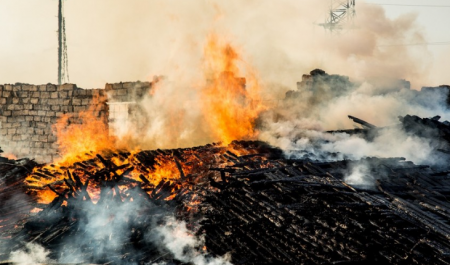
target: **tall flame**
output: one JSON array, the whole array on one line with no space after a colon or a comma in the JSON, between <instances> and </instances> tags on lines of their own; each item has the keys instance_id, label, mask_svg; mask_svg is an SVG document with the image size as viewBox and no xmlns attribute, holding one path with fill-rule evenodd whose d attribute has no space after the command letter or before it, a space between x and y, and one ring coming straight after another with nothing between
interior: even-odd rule
<instances>
[{"instance_id":1,"label":"tall flame","mask_svg":"<svg viewBox=\"0 0 450 265\"><path fill-rule=\"evenodd\" d=\"M106 98L100 96L95 98L89 110L78 113L78 117L63 115L54 127L57 137L57 142L62 158L53 164L37 168L25 181L40 203L50 203L64 190L72 189L71 179L74 173L83 184L88 183L86 190L94 204L99 199L100 193L99 181L92 177L98 172L109 172L111 167L100 158L102 152L106 154L116 152L120 143L127 144L126 139L116 139L110 136L106 117L98 117L99 109L106 102ZM205 118L208 123L215 138L225 146L235 140L256 138L255 122L259 115L265 108L259 96L260 87L254 71L247 66L242 70L239 66L243 62L237 51L230 44L222 42L214 35L210 35L204 50L204 69L207 81L201 92L201 105ZM131 181L129 185L148 185L157 188L159 184L169 181L177 182L183 174L187 175L205 171L205 165L200 165L197 157L192 153L186 152L183 156L184 163L179 163L176 157L172 155L158 155L154 158L155 163L151 168L145 167L141 161L135 157L136 152L132 151L125 159L119 157L105 155L113 164L112 168L121 167L114 172L118 175L125 174ZM171 129L179 132L178 123L182 112L175 112L171 115ZM234 148L228 147L221 150L222 154ZM191 207L195 207L197 199L193 199ZM118 189L127 189L126 185ZM240 150L234 150L239 154ZM167 198L172 199L174 195Z\"/></svg>"},{"instance_id":2,"label":"tall flame","mask_svg":"<svg viewBox=\"0 0 450 265\"><path fill-rule=\"evenodd\" d=\"M260 87L254 71L247 66L245 69L246 78L240 78L241 72L237 62L242 62L240 55L237 52L230 44L220 41L216 35L213 34L208 37L207 43L204 49L204 69L207 81L206 87L202 91L202 106L205 117L213 132L214 136L220 140L225 145L236 139L254 139L257 135L255 128L255 122L258 117L259 113L265 109L260 97Z\"/></svg>"}]
</instances>

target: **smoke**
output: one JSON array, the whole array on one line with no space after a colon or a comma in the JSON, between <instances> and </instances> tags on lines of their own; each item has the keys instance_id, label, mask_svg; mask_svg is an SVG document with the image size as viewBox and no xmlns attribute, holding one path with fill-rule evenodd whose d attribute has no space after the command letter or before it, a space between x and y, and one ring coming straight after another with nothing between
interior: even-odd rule
<instances>
[{"instance_id":1,"label":"smoke","mask_svg":"<svg viewBox=\"0 0 450 265\"><path fill-rule=\"evenodd\" d=\"M33 226L33 222L37 222L43 230L40 235L24 245L19 241L0 241L0 248L1 252L9 253L9 260L19 264L56 263L101 263L112 262L116 264L140 264L144 260L150 264L164 264L165 260L178 261L198 265L231 265L228 256L220 257L214 257L206 252L204 238L195 236L193 231L189 230L186 223L175 218L175 209L168 203L161 202L154 204L138 190L131 188L116 188L110 189L103 187L100 200L95 204L80 197L67 199L68 205L42 211L29 219L29 226ZM46 226L53 229L51 233L57 230L58 237L47 243L48 235L44 236L47 230ZM149 257L158 257L154 260L145 260Z\"/></svg>"},{"instance_id":2,"label":"smoke","mask_svg":"<svg viewBox=\"0 0 450 265\"><path fill-rule=\"evenodd\" d=\"M166 217L165 224L156 228L156 234L152 236L151 241L162 243L163 249L173 254L176 259L186 263L191 263L197 265L231 265L228 256L220 257L213 257L207 256L203 253L199 252L198 248L204 245L204 238L197 239L186 227L186 223L181 221L176 220L173 216Z\"/></svg>"},{"instance_id":3,"label":"smoke","mask_svg":"<svg viewBox=\"0 0 450 265\"><path fill-rule=\"evenodd\" d=\"M213 31L229 39L244 52L246 61L253 63L268 88L266 93L278 95L279 89L283 90L295 83L301 74L312 68L326 68L331 72L339 72L363 80L373 80L387 77L408 79L419 86L427 83L427 70L432 63L427 49L423 46L388 46L392 44L424 42L425 38L421 28L417 23L417 14L404 14L393 20L387 17L382 7L358 1L356 21L340 34L330 34L316 24L323 23L328 15L329 1L283 0L275 2L269 0L259 1L230 1L210 0L181 3L175 0L161 1L130 0L126 4L119 0L100 0L94 1L65 1L66 29L68 48L69 68L71 81L82 87L103 87L104 83L132 80L150 80L155 75L172 76L178 80L184 76L195 77L201 68L202 45L209 33ZM26 19L15 20L21 17L12 15L16 12L21 14L25 11L10 4L11 12L1 16L11 20L16 29L4 38L14 40L6 43L5 51L17 50L18 45L28 53L16 52L15 57L6 57L9 67L2 72L2 82L16 82L45 83L55 81L51 74L56 72L56 39L47 34L56 30L56 18L48 14L51 9L56 16L57 6L50 1L44 5L26 2L17 5L28 7L26 17L36 17L40 22L45 21L47 30L39 29L38 33L46 37L32 44L22 40L31 32ZM30 52L35 53L32 62L26 66L22 63L28 61ZM29 70L36 65L40 65L38 72ZM54 49L53 58L47 53Z\"/></svg>"},{"instance_id":4,"label":"smoke","mask_svg":"<svg viewBox=\"0 0 450 265\"><path fill-rule=\"evenodd\" d=\"M430 83L430 71L433 62L426 46L404 46L391 44L427 42L424 33L417 21L417 14L404 14L393 20L387 17L382 7L358 2L357 15L353 24L346 25L346 29L340 33L329 34L315 24L325 21L328 11L328 1L269 0L229 1L210 0L190 2L181 2L176 0L154 1L129 0L126 4L119 0L80 1L66 1L66 24L71 82L77 83L81 87L103 87L104 83L131 80L151 80L156 75L165 75L168 79L156 85L154 94L146 97L140 104L145 120L143 127L120 128L120 134L126 143L146 149L181 147L203 144L220 140L207 122L201 96L205 89L204 48L212 32L224 39L240 54L238 77L255 76L261 86L260 96L268 101L266 108L272 108L274 103L284 98L287 91L292 90L303 74L314 68L322 68L331 73L336 73L351 76L352 82L333 77L318 92L300 88L297 97L283 101L260 118L261 128L259 138L284 149L289 156L309 156L323 159L360 158L366 156L403 156L417 163L431 162L433 144L425 139L409 135L395 127L380 131L371 141L345 134L328 135L323 131L350 128L353 124L346 115L353 115L380 126L389 126L397 123L397 117L408 114L430 117L440 114L444 119L450 119L443 100L448 95L441 91L422 93L408 89L396 81L400 78L412 81L413 89ZM17 58L7 57L8 69L3 69L1 79L5 82L16 82L19 75L22 81L33 83L47 83L50 76L41 74L42 68L52 71L57 67L45 60L35 73L29 68L21 68ZM446 73L434 71L431 76L443 80ZM85 228L94 232L96 220L92 220ZM444 65L445 60L439 59L439 63Z\"/></svg>"},{"instance_id":5,"label":"smoke","mask_svg":"<svg viewBox=\"0 0 450 265\"><path fill-rule=\"evenodd\" d=\"M383 130L370 142L356 136L350 137L345 137L335 142L326 144L323 146L323 150L328 151L340 152L350 158L355 159L359 159L372 156L379 157L404 157L410 161L419 164L424 164L435 165L443 162L432 153L437 149L430 139L413 136L407 134L401 128L389 128Z\"/></svg>"},{"instance_id":6,"label":"smoke","mask_svg":"<svg viewBox=\"0 0 450 265\"><path fill-rule=\"evenodd\" d=\"M319 75L308 77L299 85L298 89L287 93L284 101L271 111L266 113L261 119L261 126L260 139L282 148L288 157L306 157L323 160L351 159L356 160L366 157L403 157L418 164L445 165L442 155L435 152L444 145L438 141L436 135L419 135L408 132L401 126L398 117L409 114L424 117L432 117L439 115L446 119L450 119L450 115L446 101L448 94L448 89L426 89L422 91L410 90L404 81L391 83L389 87L364 82L359 84L355 82L350 82L347 77L332 75ZM352 115L381 127L370 131L367 135L361 134L351 135L343 132L330 134L326 130L341 130L354 128L355 124L346 115ZM356 168L351 180L360 179L361 170Z\"/></svg>"},{"instance_id":7,"label":"smoke","mask_svg":"<svg viewBox=\"0 0 450 265\"><path fill-rule=\"evenodd\" d=\"M352 167L349 175L345 176L344 181L349 184L353 186L360 187L360 188L373 189L374 187L374 177L370 174L369 169L366 164L360 163L358 164L357 164Z\"/></svg>"},{"instance_id":8,"label":"smoke","mask_svg":"<svg viewBox=\"0 0 450 265\"><path fill-rule=\"evenodd\" d=\"M122 6L120 1L108 2L108 17L92 26L92 30L98 35L94 38L91 31L85 31L77 39L92 39L91 47L102 46L102 51L89 57L89 63L83 63L83 71L75 72L82 74L91 73L105 82L114 82L126 78L151 80L153 76L162 74L168 77L157 84L155 93L142 101L141 105L146 119L144 128L120 128L120 134L125 136L128 145L136 145L142 148L171 148L193 146L221 140L211 127L216 113L209 113L203 108L205 99L201 96L206 88L205 63L208 59L204 51L212 31L239 53L238 77L257 78L260 88L259 92L267 109L284 97L285 92L294 88L295 83L301 79L301 74L319 66L327 71L351 76L359 85L344 97L340 96L338 91L325 101L319 96L314 101L326 106L312 108L304 101L293 107L299 112L315 113L307 117L321 122L307 121L308 126L325 130L343 128L351 124L345 117L350 114L364 112L371 122L382 125L394 123L396 117L390 113L403 113L409 104L397 104L415 97L414 92L389 89L396 87L398 78L410 80L415 86L425 84L431 60L427 49L422 46L382 46L402 42L423 42L425 38L412 13L393 19L387 18L382 7L358 3L358 15L355 21L339 34L329 34L315 24L323 21L327 15L328 3L305 1L229 1L225 4L221 1L198 1L190 4L170 1L136 1L135 5ZM78 2L67 2L68 19L83 7L83 17L97 16L102 6L100 1L92 4L89 10L84 9L84 5ZM422 107L419 111L429 117L436 114ZM75 56L75 66L82 63L86 56ZM68 32L79 32L74 25L68 25ZM100 30L108 27L115 27L114 33ZM292 127L301 126L295 116ZM154 25L167 25L163 29ZM410 107L413 111L420 103ZM330 100L339 95L339 100ZM114 67L118 65L127 65L127 67ZM103 67L106 61L109 67Z\"/></svg>"},{"instance_id":9,"label":"smoke","mask_svg":"<svg viewBox=\"0 0 450 265\"><path fill-rule=\"evenodd\" d=\"M144 133L140 127L120 128L120 135L142 148L166 148L191 146L221 140L208 125L208 117L213 116L201 108L203 99L201 95L205 88L205 45L212 32L231 45L240 54L239 77L256 77L260 86L260 96L270 102L276 102L300 80L301 74L318 67L331 72L348 75L370 88L370 86L386 86L398 78L405 78L417 86L426 83L430 59L429 53L424 46L382 46L394 43L423 42L425 38L417 23L415 14L408 14L389 20L381 7L358 2L356 21L339 34L330 34L317 25L325 20L328 13L328 1L302 1L286 0L276 1L227 1L211 0L181 3L175 0L161 1L132 0L124 4L121 0L94 1L65 1L66 24L71 82L77 83L81 87L103 87L104 83L131 80L151 80L156 75L166 75L167 80L159 84L156 93L142 102L147 124ZM345 105L349 100L336 101L330 106L335 114L321 124L327 123L329 128L339 128L346 124L345 117L349 114L349 107L355 104L362 108L366 98L350 98L352 105ZM25 82L47 83L52 80L41 80L27 73ZM380 116L375 122L387 122ZM387 102L389 109L395 101ZM49 66L40 68L55 69Z\"/></svg>"},{"instance_id":10,"label":"smoke","mask_svg":"<svg viewBox=\"0 0 450 265\"><path fill-rule=\"evenodd\" d=\"M152 94L146 95L138 104L139 112L135 113L139 116L132 118L136 122L131 122L128 127L123 124L118 123L115 132L119 139L119 145L127 146L128 148L137 147L143 149L172 148L187 147L209 143L218 139L213 139L208 125L205 121L199 103L200 102L199 95L196 91L190 91L176 82L169 78L161 80L152 87Z\"/></svg>"},{"instance_id":11,"label":"smoke","mask_svg":"<svg viewBox=\"0 0 450 265\"><path fill-rule=\"evenodd\" d=\"M205 144L215 141L227 144L236 139L255 139L254 124L260 112L266 108L262 103L259 92L261 88L252 68L246 64L229 41L211 33L204 46L205 53L202 60L201 77L189 83L184 83L177 79L167 77L163 78L159 77L154 79L152 90L137 105L135 109L139 109L130 120L135 120L133 126L126 126L116 123L116 135L129 147L135 145L145 149L188 147L195 145Z\"/></svg>"},{"instance_id":12,"label":"smoke","mask_svg":"<svg viewBox=\"0 0 450 265\"><path fill-rule=\"evenodd\" d=\"M45 264L49 263L54 262L47 257L50 253L50 252L40 245L32 243L26 243L23 250L19 250L11 252L10 255L9 260L17 264L35 264L40 263Z\"/></svg>"}]
</instances>

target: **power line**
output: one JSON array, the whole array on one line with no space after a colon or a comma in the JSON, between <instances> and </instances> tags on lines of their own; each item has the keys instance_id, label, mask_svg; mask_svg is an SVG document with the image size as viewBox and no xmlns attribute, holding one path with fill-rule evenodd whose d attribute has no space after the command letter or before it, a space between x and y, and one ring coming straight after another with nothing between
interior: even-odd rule
<instances>
[{"instance_id":1,"label":"power line","mask_svg":"<svg viewBox=\"0 0 450 265\"><path fill-rule=\"evenodd\" d=\"M375 5L392 6L402 6L419 7L450 7L450 5L421 5L405 4L394 4L378 3L366 3L369 4Z\"/></svg>"},{"instance_id":2,"label":"power line","mask_svg":"<svg viewBox=\"0 0 450 265\"><path fill-rule=\"evenodd\" d=\"M377 47L383 47L400 46L419 46L440 45L444 46L446 45L450 45L450 41L445 41L441 42L432 42L420 43L416 43L398 44L393 44L377 45Z\"/></svg>"}]
</instances>

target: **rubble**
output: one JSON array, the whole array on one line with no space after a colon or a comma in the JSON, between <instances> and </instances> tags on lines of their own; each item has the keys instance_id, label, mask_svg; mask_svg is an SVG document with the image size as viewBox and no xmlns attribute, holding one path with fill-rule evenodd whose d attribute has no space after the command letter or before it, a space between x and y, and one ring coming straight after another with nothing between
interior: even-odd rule
<instances>
[{"instance_id":1,"label":"rubble","mask_svg":"<svg viewBox=\"0 0 450 265\"><path fill-rule=\"evenodd\" d=\"M276 165L273 170L256 172L251 168L234 167L232 173L225 169L227 176L224 181L217 184L222 187L218 193L209 193L204 200L209 205L204 212L206 219L199 234L206 235L206 245L209 250L220 255L228 252L232 254L234 264L447 264L450 260L449 228L447 212L450 208L448 201L449 179L446 172L435 172L427 167L422 167L397 159L383 159L371 158L373 175L384 175L383 180L377 180L377 190L365 190L347 185L343 180L349 161L323 163L305 160L282 160L271 161Z\"/></svg>"},{"instance_id":2,"label":"rubble","mask_svg":"<svg viewBox=\"0 0 450 265\"><path fill-rule=\"evenodd\" d=\"M0 235L3 237L9 236L11 229L21 227L32 208L33 200L30 196L26 195L26 189L24 181L27 176L37 164L32 160L27 159L15 160L8 159L0 156ZM18 205L16 202L20 200Z\"/></svg>"}]
</instances>

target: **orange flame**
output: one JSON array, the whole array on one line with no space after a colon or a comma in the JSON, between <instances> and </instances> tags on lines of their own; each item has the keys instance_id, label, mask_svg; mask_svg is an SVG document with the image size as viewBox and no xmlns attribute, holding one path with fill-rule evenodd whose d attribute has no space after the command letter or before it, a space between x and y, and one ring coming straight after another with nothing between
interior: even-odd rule
<instances>
[{"instance_id":1,"label":"orange flame","mask_svg":"<svg viewBox=\"0 0 450 265\"><path fill-rule=\"evenodd\" d=\"M204 49L205 55L205 74L207 78L207 82L202 92L202 109L215 137L225 146L236 139L252 139L256 137L255 122L261 112L266 109L259 96L260 87L254 71L246 66L243 73L237 64L242 61L237 51L230 44L221 42L216 36L211 34ZM68 115L62 116L54 127L57 137L57 142L62 158L53 164L36 169L26 180L27 184L34 189L38 202L47 204L54 200L59 192L70 189L70 174L75 172L82 182L90 181L86 191L91 199L95 204L100 198L100 186L90 177L105 167L95 155L107 150L117 150L118 141L114 138L110 137L107 120L98 117L98 106L107 99L98 96L89 110L78 114L78 118ZM130 164L135 168L126 176L139 183L156 187L162 180L173 182L180 177L180 166L185 175L206 172L206 164L192 153L187 152L182 155L185 162L179 166L172 155L158 155L151 169L141 165L133 153L126 158L112 157L106 158L117 166ZM76 163L88 160L95 165L77 169ZM194 198L187 205L188 209L195 209L201 200ZM227 150L236 152L238 155L245 154L245 150L235 150L231 145ZM182 113L175 113L172 127L176 128L176 118L180 117ZM214 156L205 158L207 162L218 163L221 159L210 161ZM120 175L125 172L124 168L115 173ZM119 192L128 188L125 186L119 186ZM175 195L170 195L165 200L173 199ZM224 148L221 152L225 153L228 148ZM238 78L244 74L247 78ZM232 160L223 159L232 164ZM40 177L40 173L47 176Z\"/></svg>"},{"instance_id":2,"label":"orange flame","mask_svg":"<svg viewBox=\"0 0 450 265\"><path fill-rule=\"evenodd\" d=\"M2 156L8 159L13 160L17 160L17 156L11 153L4 153L0 155L1 156Z\"/></svg>"},{"instance_id":3,"label":"orange flame","mask_svg":"<svg viewBox=\"0 0 450 265\"><path fill-rule=\"evenodd\" d=\"M57 162L63 163L73 163L90 157L89 153L93 152L94 154L106 149L114 149L114 139L109 137L107 124L105 120L96 117L94 109L97 105L93 103L88 111L80 112L78 115L78 119L79 123L71 123L70 119L74 118L68 114L63 115L54 126L56 132L59 151L62 156L62 160Z\"/></svg>"},{"instance_id":4,"label":"orange flame","mask_svg":"<svg viewBox=\"0 0 450 265\"><path fill-rule=\"evenodd\" d=\"M105 165L97 158L92 158L86 162L83 168L78 168L77 163L66 166L62 166L58 164L51 165L35 168L32 174L27 177L26 182L29 188L34 190L35 197L38 203L45 204L51 203L57 196L56 191L60 192L69 189L66 181L70 180L69 174L73 175L76 174L84 185L89 180L89 184L86 190L92 202L97 203L100 198L100 181L89 177L102 170L105 169ZM174 159L171 155L160 155L155 158L155 163L152 168L141 168L141 163L132 152L127 158L112 157L107 160L113 162L115 166L130 165L126 168L134 168L125 175L125 176L139 183L143 183L141 176L145 178L146 182L156 187L162 180L166 181L175 181L180 178L180 172ZM190 174L192 165L180 164L182 171L186 174ZM136 184L129 184L130 186L123 185L118 187L122 192ZM121 169L114 171L118 175L124 174L126 169ZM169 200L174 199L175 195L166 198L165 200Z\"/></svg>"},{"instance_id":5,"label":"orange flame","mask_svg":"<svg viewBox=\"0 0 450 265\"><path fill-rule=\"evenodd\" d=\"M225 145L236 139L254 139L257 135L255 128L255 122L261 112L265 109L259 96L260 88L258 81L253 70L248 67L245 69L247 74L247 78L239 78L241 73L237 63L242 60L235 49L230 44L220 42L215 35L211 35L208 39L207 43L204 49L205 60L204 64L207 81L206 87L202 92L202 97L203 109L207 121L213 131L213 134Z\"/></svg>"},{"instance_id":6,"label":"orange flame","mask_svg":"<svg viewBox=\"0 0 450 265\"><path fill-rule=\"evenodd\" d=\"M47 204L51 203L57 196L57 194L52 191L48 189L46 189L39 191L37 194L37 201L38 203Z\"/></svg>"}]
</instances>

